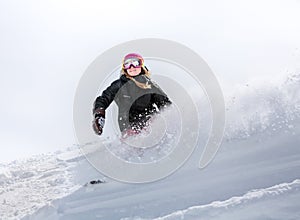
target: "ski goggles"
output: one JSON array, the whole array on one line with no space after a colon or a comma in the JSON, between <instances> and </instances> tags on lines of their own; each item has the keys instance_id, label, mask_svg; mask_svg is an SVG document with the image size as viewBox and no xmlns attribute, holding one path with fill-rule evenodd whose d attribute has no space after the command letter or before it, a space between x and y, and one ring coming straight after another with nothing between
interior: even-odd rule
<instances>
[{"instance_id":1,"label":"ski goggles","mask_svg":"<svg viewBox=\"0 0 300 220\"><path fill-rule=\"evenodd\" d=\"M131 65L132 66L135 68L139 68L143 66L143 63L141 59L135 58L132 58L125 60L123 64L123 67L125 70L130 69Z\"/></svg>"}]
</instances>

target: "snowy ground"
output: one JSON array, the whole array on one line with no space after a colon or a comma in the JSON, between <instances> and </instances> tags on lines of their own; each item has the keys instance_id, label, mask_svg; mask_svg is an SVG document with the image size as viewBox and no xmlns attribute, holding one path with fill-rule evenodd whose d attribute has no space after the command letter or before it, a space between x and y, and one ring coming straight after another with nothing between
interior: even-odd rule
<instances>
[{"instance_id":1,"label":"snowy ground","mask_svg":"<svg viewBox=\"0 0 300 220\"><path fill-rule=\"evenodd\" d=\"M55 201L51 204L41 209L33 215L24 219L146 219L268 219L300 219L300 172L300 150L298 145L300 138L299 132L292 140L281 136L275 140L271 136L268 140L261 142L255 140L248 146L244 146L250 140L235 141L234 146L232 142L221 150L212 164L204 170L198 170L196 160L166 179L157 182L140 185L124 184L107 179L107 183L92 186L82 187L70 195ZM90 178L92 169L86 162L80 161L78 168L84 173L89 172ZM101 177L94 171L94 179ZM242 147L252 148L246 150ZM266 154L272 151L272 155Z\"/></svg>"},{"instance_id":2,"label":"snowy ground","mask_svg":"<svg viewBox=\"0 0 300 220\"><path fill-rule=\"evenodd\" d=\"M21 161L16 161L1 166L0 179L0 219L103 219L107 220L120 219L126 220L133 219L261 219L300 219L300 75L293 75L273 85L250 86L227 99L227 125L224 140L220 149L213 162L207 167L201 170L197 168L202 149L197 149L185 165L172 175L162 180L145 184L126 184L104 177L91 166L75 147L51 154L37 156ZM84 186L85 183L94 179L104 179L106 183Z\"/></svg>"},{"instance_id":3,"label":"snowy ground","mask_svg":"<svg viewBox=\"0 0 300 220\"><path fill-rule=\"evenodd\" d=\"M77 167L75 162L69 162L61 158L67 154L65 153L57 152L52 154L39 155L26 159L15 161L8 164L0 164L0 219L18 219L28 214L31 214L43 206L54 200L69 194L78 188L74 183L73 179L72 170Z\"/></svg>"}]
</instances>

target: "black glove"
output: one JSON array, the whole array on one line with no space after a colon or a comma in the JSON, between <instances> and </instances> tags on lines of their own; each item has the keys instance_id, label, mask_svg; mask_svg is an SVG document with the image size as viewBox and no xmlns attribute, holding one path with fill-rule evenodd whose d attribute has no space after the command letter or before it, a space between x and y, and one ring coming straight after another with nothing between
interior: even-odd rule
<instances>
[{"instance_id":1,"label":"black glove","mask_svg":"<svg viewBox=\"0 0 300 220\"><path fill-rule=\"evenodd\" d=\"M105 110L103 108L99 108L95 110L94 109L94 113L93 128L94 130L97 135L101 135L103 131L103 129L105 122Z\"/></svg>"}]
</instances>

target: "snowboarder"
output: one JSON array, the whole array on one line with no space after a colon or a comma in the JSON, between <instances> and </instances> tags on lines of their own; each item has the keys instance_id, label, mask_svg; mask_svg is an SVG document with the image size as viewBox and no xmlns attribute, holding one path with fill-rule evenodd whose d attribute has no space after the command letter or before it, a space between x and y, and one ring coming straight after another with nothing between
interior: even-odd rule
<instances>
[{"instance_id":1,"label":"snowboarder","mask_svg":"<svg viewBox=\"0 0 300 220\"><path fill-rule=\"evenodd\" d=\"M118 107L118 123L122 135L127 134L131 135L139 133L143 128L147 127L149 120L153 114L158 112L163 108L171 104L171 102L165 93L161 90L159 86L150 79L150 73L144 64L144 60L142 56L136 53L130 53L123 58L120 78L111 83L111 85L102 92L102 95L97 97L94 103L93 112L94 117L93 124L93 128L96 134L100 135L102 134L105 121L105 111L114 100Z\"/></svg>"}]
</instances>

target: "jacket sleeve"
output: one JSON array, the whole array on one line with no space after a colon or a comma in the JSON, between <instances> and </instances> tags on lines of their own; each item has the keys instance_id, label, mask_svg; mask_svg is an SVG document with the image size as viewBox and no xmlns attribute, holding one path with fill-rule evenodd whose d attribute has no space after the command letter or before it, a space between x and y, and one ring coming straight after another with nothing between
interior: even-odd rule
<instances>
[{"instance_id":1,"label":"jacket sleeve","mask_svg":"<svg viewBox=\"0 0 300 220\"><path fill-rule=\"evenodd\" d=\"M111 104L120 88L120 80L116 80L108 87L103 91L101 96L98 96L94 102L93 112L94 114L95 110L101 108L105 110Z\"/></svg>"},{"instance_id":2,"label":"jacket sleeve","mask_svg":"<svg viewBox=\"0 0 300 220\"><path fill-rule=\"evenodd\" d=\"M156 104L159 110L163 107L165 107L171 104L172 104L172 103L168 97L163 91L157 84L152 82L153 83L153 87L154 91L151 98L152 102Z\"/></svg>"}]
</instances>

